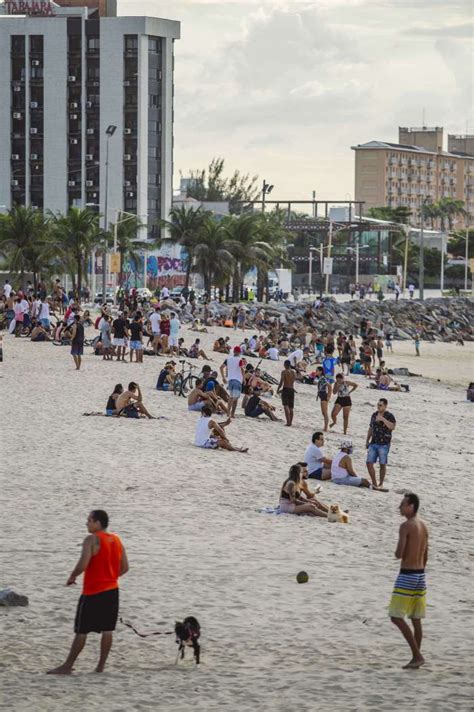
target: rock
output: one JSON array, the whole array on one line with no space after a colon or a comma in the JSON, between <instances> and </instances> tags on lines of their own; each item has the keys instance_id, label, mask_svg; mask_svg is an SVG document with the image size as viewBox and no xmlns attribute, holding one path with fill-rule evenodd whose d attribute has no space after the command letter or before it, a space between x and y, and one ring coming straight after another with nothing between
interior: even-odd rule
<instances>
[{"instance_id":1,"label":"rock","mask_svg":"<svg viewBox=\"0 0 474 712\"><path fill-rule=\"evenodd\" d=\"M0 606L26 606L30 603L27 597L16 593L10 589L5 589L0 591Z\"/></svg>"}]
</instances>

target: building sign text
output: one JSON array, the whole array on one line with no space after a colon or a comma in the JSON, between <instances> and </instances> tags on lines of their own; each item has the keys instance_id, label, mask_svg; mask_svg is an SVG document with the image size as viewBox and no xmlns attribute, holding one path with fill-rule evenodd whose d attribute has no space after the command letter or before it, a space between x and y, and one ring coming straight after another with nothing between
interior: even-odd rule
<instances>
[{"instance_id":1,"label":"building sign text","mask_svg":"<svg viewBox=\"0 0 474 712\"><path fill-rule=\"evenodd\" d=\"M6 0L4 3L5 13L8 15L24 15L46 17L55 17L55 12L54 5L50 2L43 0Z\"/></svg>"}]
</instances>

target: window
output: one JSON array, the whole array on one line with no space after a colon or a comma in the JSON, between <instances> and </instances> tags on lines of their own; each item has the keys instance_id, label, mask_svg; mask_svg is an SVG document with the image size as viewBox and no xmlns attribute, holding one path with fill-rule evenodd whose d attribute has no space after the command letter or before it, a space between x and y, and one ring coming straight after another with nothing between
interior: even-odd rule
<instances>
[{"instance_id":1,"label":"window","mask_svg":"<svg viewBox=\"0 0 474 712\"><path fill-rule=\"evenodd\" d=\"M125 36L125 50L128 52L134 52L138 51L138 36L134 35L129 35Z\"/></svg>"},{"instance_id":2,"label":"window","mask_svg":"<svg viewBox=\"0 0 474 712\"><path fill-rule=\"evenodd\" d=\"M150 94L149 97L149 107L152 108L157 108L160 104L160 98L158 95L154 94Z\"/></svg>"},{"instance_id":3,"label":"window","mask_svg":"<svg viewBox=\"0 0 474 712\"><path fill-rule=\"evenodd\" d=\"M100 49L100 38L98 37L88 37L87 46L87 50L90 52L95 51L99 51Z\"/></svg>"},{"instance_id":4,"label":"window","mask_svg":"<svg viewBox=\"0 0 474 712\"><path fill-rule=\"evenodd\" d=\"M149 52L157 54L161 52L161 40L157 38L149 38Z\"/></svg>"}]
</instances>

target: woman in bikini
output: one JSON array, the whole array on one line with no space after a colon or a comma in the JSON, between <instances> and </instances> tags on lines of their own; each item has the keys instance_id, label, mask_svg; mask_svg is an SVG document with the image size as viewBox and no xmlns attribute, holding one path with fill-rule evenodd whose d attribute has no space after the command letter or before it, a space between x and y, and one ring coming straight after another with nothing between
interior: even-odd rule
<instances>
[{"instance_id":1,"label":"woman in bikini","mask_svg":"<svg viewBox=\"0 0 474 712\"><path fill-rule=\"evenodd\" d=\"M320 517L327 517L326 513L317 508L316 502L311 502L305 499L301 498L302 484L302 467L297 463L290 468L288 477L281 488L279 505L281 513L291 513L301 515L306 515Z\"/></svg>"},{"instance_id":2,"label":"woman in bikini","mask_svg":"<svg viewBox=\"0 0 474 712\"><path fill-rule=\"evenodd\" d=\"M114 389L111 395L109 396L106 407L106 416L115 416L119 414L117 409L116 402L118 398L123 392L123 388L122 384L117 384Z\"/></svg>"},{"instance_id":3,"label":"woman in bikini","mask_svg":"<svg viewBox=\"0 0 474 712\"><path fill-rule=\"evenodd\" d=\"M343 420L344 434L347 433L350 412L352 405L350 394L359 386L355 383L350 381L346 381L343 374L337 374L336 376L334 388L334 395L336 395L336 400L331 415L332 421L330 425L331 428L335 426L337 422L337 417L342 408L343 414Z\"/></svg>"}]
</instances>

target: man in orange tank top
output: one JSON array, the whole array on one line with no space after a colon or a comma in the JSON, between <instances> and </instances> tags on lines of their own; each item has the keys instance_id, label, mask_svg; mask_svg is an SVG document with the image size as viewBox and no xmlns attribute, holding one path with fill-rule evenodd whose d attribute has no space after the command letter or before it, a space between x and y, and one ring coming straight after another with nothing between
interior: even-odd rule
<instances>
[{"instance_id":1,"label":"man in orange tank top","mask_svg":"<svg viewBox=\"0 0 474 712\"><path fill-rule=\"evenodd\" d=\"M88 515L87 524L89 534L84 540L80 559L68 579L66 585L76 584L76 578L84 571L83 591L78 603L74 628L76 634L67 659L63 665L49 671L48 674L68 674L72 672L74 663L84 647L88 633L95 632L102 634L99 662L95 672L103 672L106 660L112 645L112 637L117 621L119 605L119 597L118 578L126 573L129 568L126 552L118 535L107 532L109 520L107 513L102 510L94 510Z\"/></svg>"}]
</instances>

